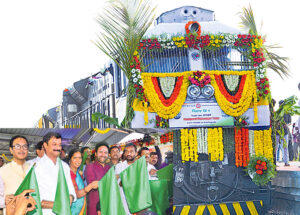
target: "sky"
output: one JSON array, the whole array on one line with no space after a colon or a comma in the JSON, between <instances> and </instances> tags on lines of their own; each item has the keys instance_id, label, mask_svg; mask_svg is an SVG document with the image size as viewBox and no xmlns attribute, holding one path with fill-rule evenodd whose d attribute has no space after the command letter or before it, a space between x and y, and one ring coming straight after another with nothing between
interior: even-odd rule
<instances>
[{"instance_id":1,"label":"sky","mask_svg":"<svg viewBox=\"0 0 300 215\"><path fill-rule=\"evenodd\" d=\"M49 109L62 103L62 91L74 82L98 72L108 60L92 42L97 40L100 29L96 19L106 5L104 0L14 0L0 0L0 7L0 127L33 127L40 117ZM299 37L299 23L300 17L299 8L295 6L298 1L294 0L285 1L279 0L152 0L157 6L156 12L157 16L163 12L185 5L197 6L215 11L216 20L233 27L239 28L240 19L238 14L244 6L251 4L258 25L262 35L267 35L267 44L280 44L283 48L276 51L279 55L289 57L291 77L283 80L272 71L268 72L273 97L278 100L294 95L300 96L297 86L300 81L300 55L298 51L300 47Z\"/></svg>"}]
</instances>

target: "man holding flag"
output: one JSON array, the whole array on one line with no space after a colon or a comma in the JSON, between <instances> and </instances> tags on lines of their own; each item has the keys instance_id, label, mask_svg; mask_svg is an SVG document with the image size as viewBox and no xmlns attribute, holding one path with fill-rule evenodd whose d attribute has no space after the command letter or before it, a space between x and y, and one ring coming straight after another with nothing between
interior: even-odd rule
<instances>
[{"instance_id":1,"label":"man holding flag","mask_svg":"<svg viewBox=\"0 0 300 215\"><path fill-rule=\"evenodd\" d=\"M51 132L46 134L43 138L45 154L36 164L34 168L38 185L43 215L70 215L70 205L76 197L76 194L72 182L70 174L70 169L68 165L64 162L59 159L61 151L61 136L59 133Z\"/></svg>"}]
</instances>

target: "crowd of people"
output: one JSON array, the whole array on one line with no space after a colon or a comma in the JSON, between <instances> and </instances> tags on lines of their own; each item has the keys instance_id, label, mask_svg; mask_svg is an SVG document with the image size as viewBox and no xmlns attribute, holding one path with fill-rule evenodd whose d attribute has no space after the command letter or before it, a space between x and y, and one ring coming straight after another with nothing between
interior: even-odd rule
<instances>
[{"instance_id":1,"label":"crowd of people","mask_svg":"<svg viewBox=\"0 0 300 215\"><path fill-rule=\"evenodd\" d=\"M276 132L276 162L283 162L285 167L286 166L290 166L289 161L298 161L300 160L299 153L300 145L300 141L299 124L300 120L298 120L298 123L294 123L292 124L292 119L291 115L287 114L284 114L283 117L284 124L283 126L283 130L281 131L280 130ZM279 101L279 106L283 104L283 100ZM275 105L275 100L273 100L273 105ZM284 132L283 133L283 135L280 135L280 132ZM291 125L292 125L292 130L290 129ZM280 157L280 153L281 151L281 155Z\"/></svg>"},{"instance_id":2,"label":"crowd of people","mask_svg":"<svg viewBox=\"0 0 300 215\"><path fill-rule=\"evenodd\" d=\"M168 151L165 162L162 162L162 156L159 147L155 145L155 151L150 152L149 148L142 146L139 150L135 144L131 143L126 144L123 151L119 145L110 146L103 142L97 144L92 151L89 147L73 148L67 154L63 148L61 143L62 138L59 133L50 132L43 137L43 140L35 145L36 158L30 160L26 160L28 155L29 147L29 143L25 136L15 136L11 138L9 145L9 149L13 157L11 162L4 165L0 168L0 205L3 209L4 214L11 215L15 215L24 214L35 209L36 201L29 195L35 190L25 190L19 195L14 195L18 188L33 165L38 185L43 215L53 215L52 210L56 192L58 171L59 171L58 158L62 160L62 166L70 196L71 215L80 215L84 214L93 215L97 215L101 214L101 210L98 189L98 182L107 173L110 168L114 167L119 184L121 197L126 214L130 214L122 188L120 181L119 174L141 157L145 156L147 164L147 169L149 180L157 180L157 171L162 168L172 163L173 153ZM156 214L145 209L137 214Z\"/></svg>"}]
</instances>

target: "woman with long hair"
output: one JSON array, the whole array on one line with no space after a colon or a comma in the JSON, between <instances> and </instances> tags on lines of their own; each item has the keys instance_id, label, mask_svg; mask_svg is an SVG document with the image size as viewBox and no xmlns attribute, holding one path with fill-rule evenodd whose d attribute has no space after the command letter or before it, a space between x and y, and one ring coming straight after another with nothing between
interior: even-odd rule
<instances>
[{"instance_id":1,"label":"woman with long hair","mask_svg":"<svg viewBox=\"0 0 300 215\"><path fill-rule=\"evenodd\" d=\"M98 187L98 181L94 181L89 184L85 187L84 182L82 176L79 172L79 167L81 166L82 160L82 155L79 149L75 148L76 149L72 149L69 153L69 162L72 181L76 192L77 199L76 201L72 203L71 208L72 215L85 215L87 206L86 201L86 197L87 193L91 191L93 189L97 189Z\"/></svg>"}]
</instances>

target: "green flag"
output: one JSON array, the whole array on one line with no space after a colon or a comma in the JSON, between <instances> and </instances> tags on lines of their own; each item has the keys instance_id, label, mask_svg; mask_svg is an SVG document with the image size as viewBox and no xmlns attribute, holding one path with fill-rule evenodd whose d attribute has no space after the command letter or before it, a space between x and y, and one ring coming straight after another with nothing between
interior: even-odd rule
<instances>
[{"instance_id":1,"label":"green flag","mask_svg":"<svg viewBox=\"0 0 300 215\"><path fill-rule=\"evenodd\" d=\"M173 195L173 164L171 164L157 171L157 175L160 180L164 179L165 181L166 179L168 183L169 197L172 197Z\"/></svg>"},{"instance_id":2,"label":"green flag","mask_svg":"<svg viewBox=\"0 0 300 215\"><path fill-rule=\"evenodd\" d=\"M157 175L159 179L173 180L173 164L171 164L157 171Z\"/></svg>"},{"instance_id":3,"label":"green flag","mask_svg":"<svg viewBox=\"0 0 300 215\"><path fill-rule=\"evenodd\" d=\"M63 169L61 160L58 158L57 160L59 167L57 183L55 198L52 210L53 213L60 215L71 215L70 201L69 192L65 176Z\"/></svg>"},{"instance_id":4,"label":"green flag","mask_svg":"<svg viewBox=\"0 0 300 215\"><path fill-rule=\"evenodd\" d=\"M151 195L153 204L152 205L150 209L151 211L155 212L159 215L165 215L166 213L166 211L169 206L169 202L168 195L169 195L168 188L168 181L166 180L150 180Z\"/></svg>"},{"instance_id":5,"label":"green flag","mask_svg":"<svg viewBox=\"0 0 300 215\"><path fill-rule=\"evenodd\" d=\"M28 172L26 176L19 187L15 193L15 196L20 194L25 190L31 189L35 190L35 192L30 194L35 200L37 204L36 207L36 209L32 211L27 213L29 215L42 215L42 211L41 206L40 196L39 192L38 185L35 173L34 168L35 165L33 165L29 172Z\"/></svg>"},{"instance_id":6,"label":"green flag","mask_svg":"<svg viewBox=\"0 0 300 215\"><path fill-rule=\"evenodd\" d=\"M82 171L83 171L83 168L86 163L86 162L88 155L86 150L84 153L84 154L81 165L80 164L79 170Z\"/></svg>"},{"instance_id":7,"label":"green flag","mask_svg":"<svg viewBox=\"0 0 300 215\"><path fill-rule=\"evenodd\" d=\"M146 161L144 155L140 158L122 172L120 174L121 179L124 192L129 209L131 213L135 213L143 210L150 207L152 204L151 194Z\"/></svg>"},{"instance_id":8,"label":"green flag","mask_svg":"<svg viewBox=\"0 0 300 215\"><path fill-rule=\"evenodd\" d=\"M123 205L120 193L120 191L116 178L114 167L112 167L103 177L99 182L98 185L99 196L100 202L101 211L101 215L126 215Z\"/></svg>"}]
</instances>

